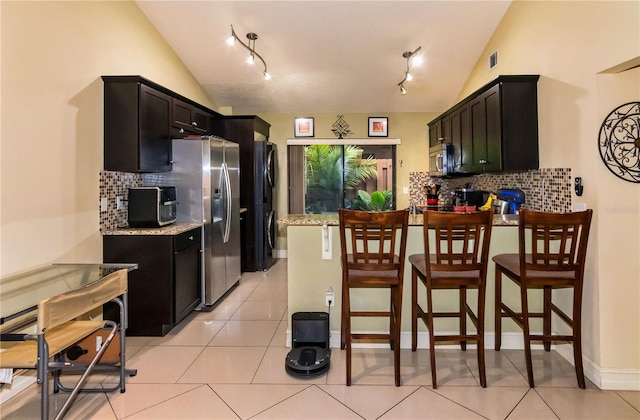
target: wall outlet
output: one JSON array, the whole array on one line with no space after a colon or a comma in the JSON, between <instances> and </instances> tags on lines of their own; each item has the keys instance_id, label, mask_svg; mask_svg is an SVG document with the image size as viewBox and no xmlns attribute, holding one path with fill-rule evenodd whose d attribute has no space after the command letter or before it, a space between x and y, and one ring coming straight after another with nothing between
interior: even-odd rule
<instances>
[{"instance_id":1,"label":"wall outlet","mask_svg":"<svg viewBox=\"0 0 640 420\"><path fill-rule=\"evenodd\" d=\"M403 194L405 195L409 194L409 188L408 186L404 186L403 189Z\"/></svg>"},{"instance_id":2,"label":"wall outlet","mask_svg":"<svg viewBox=\"0 0 640 420\"><path fill-rule=\"evenodd\" d=\"M106 212L108 209L108 200L106 197L102 197L100 200L100 212Z\"/></svg>"},{"instance_id":3,"label":"wall outlet","mask_svg":"<svg viewBox=\"0 0 640 420\"><path fill-rule=\"evenodd\" d=\"M122 196L117 196L116 199L116 210L122 210L124 207L124 197Z\"/></svg>"},{"instance_id":4,"label":"wall outlet","mask_svg":"<svg viewBox=\"0 0 640 420\"><path fill-rule=\"evenodd\" d=\"M326 306L335 306L335 295L334 291L330 288L325 294L326 302Z\"/></svg>"}]
</instances>

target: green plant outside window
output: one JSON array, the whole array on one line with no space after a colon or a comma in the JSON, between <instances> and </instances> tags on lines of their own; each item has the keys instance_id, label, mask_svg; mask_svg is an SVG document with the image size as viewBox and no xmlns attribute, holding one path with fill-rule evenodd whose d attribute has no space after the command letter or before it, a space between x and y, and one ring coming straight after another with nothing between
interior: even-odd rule
<instances>
[{"instance_id":1,"label":"green plant outside window","mask_svg":"<svg viewBox=\"0 0 640 420\"><path fill-rule=\"evenodd\" d=\"M391 209L393 202L391 191L373 191L371 195L366 191L367 183L372 183L376 186L379 177L377 160L373 156L363 157L363 149L357 146L349 145L344 146L326 145L311 145L305 147L305 182L306 186L305 203L305 213L318 213L337 212L339 208L343 207L364 210L374 210L378 211Z\"/></svg>"}]
</instances>

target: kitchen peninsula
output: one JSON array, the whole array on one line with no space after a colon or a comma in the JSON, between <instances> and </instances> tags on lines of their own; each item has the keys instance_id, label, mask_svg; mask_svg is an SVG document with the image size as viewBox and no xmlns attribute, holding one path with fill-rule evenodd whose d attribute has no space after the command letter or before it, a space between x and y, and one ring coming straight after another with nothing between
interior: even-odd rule
<instances>
[{"instance_id":1,"label":"kitchen peninsula","mask_svg":"<svg viewBox=\"0 0 640 420\"><path fill-rule=\"evenodd\" d=\"M287 227L288 253L288 304L289 316L295 312L308 311L327 311L325 304L325 293L331 288L335 293L335 305L330 308L331 347L340 347L341 282L340 239L337 214L311 214L309 215L286 215L277 222ZM490 257L500 253L517 252L518 240L517 217L496 215L494 219L490 249ZM401 343L402 348L410 348L410 336L411 266L405 262L403 301ZM422 233L423 218L421 214L409 216L409 224L406 256L424 252ZM487 277L486 318L487 347L493 347L494 266L490 259ZM366 298L368 307L375 305L376 309L388 307L388 292L381 290L360 290L352 296L352 306L357 309ZM389 327L383 318L355 319L353 329L371 331L383 331ZM457 294L451 293L451 300L435 302L437 306L457 308ZM425 347L427 342L426 329L421 326L418 342L419 347ZM452 330L456 329L455 320L442 320L442 328ZM515 326L505 325L510 331L517 331ZM420 289L420 299L424 299L424 289ZM517 302L518 296L514 289L513 297Z\"/></svg>"}]
</instances>

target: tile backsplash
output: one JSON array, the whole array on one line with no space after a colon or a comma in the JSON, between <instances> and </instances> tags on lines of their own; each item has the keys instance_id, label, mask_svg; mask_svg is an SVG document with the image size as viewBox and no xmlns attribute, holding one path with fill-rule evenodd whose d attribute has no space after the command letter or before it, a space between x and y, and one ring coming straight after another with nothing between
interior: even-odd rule
<instances>
[{"instance_id":1,"label":"tile backsplash","mask_svg":"<svg viewBox=\"0 0 640 420\"><path fill-rule=\"evenodd\" d=\"M441 185L441 197L448 197L454 189L463 187L468 183L472 183L475 189L496 192L500 189L507 188L521 189L525 195L525 202L523 208L534 210L552 212L570 212L572 208L572 184L570 168L544 168L540 169L511 173L489 174L484 174L458 178L433 178L433 182ZM100 181L100 196L98 207L100 207L100 199L107 198L107 211L100 211L100 232L127 226L127 196L129 187L138 187L143 185L142 175L133 173L105 171L101 171L99 177ZM426 205L426 195L423 188L432 179L427 172L410 172L409 181L409 188L410 200L421 206ZM116 197L124 197L123 207L119 211L116 207Z\"/></svg>"},{"instance_id":2,"label":"tile backsplash","mask_svg":"<svg viewBox=\"0 0 640 420\"><path fill-rule=\"evenodd\" d=\"M572 184L570 168L543 168L541 169L524 171L520 172L492 174L483 174L466 177L454 178L431 178L427 172L411 172L409 178L409 188L410 200L421 206L426 205L426 195L423 189L432 179L434 183L441 185L441 197L449 197L451 192L455 189L464 187L466 183L471 183L476 190L490 191L495 193L500 189L521 189L525 195L525 201L522 206L526 209L550 212L572 212Z\"/></svg>"},{"instance_id":3,"label":"tile backsplash","mask_svg":"<svg viewBox=\"0 0 640 420\"><path fill-rule=\"evenodd\" d=\"M133 173L106 171L101 171L99 178L100 188L99 209L100 207L100 201L105 197L107 201L107 207L106 211L100 211L100 231L103 232L127 225L127 197L129 188L142 186L142 175ZM119 211L117 208L117 197L123 197L123 207Z\"/></svg>"}]
</instances>

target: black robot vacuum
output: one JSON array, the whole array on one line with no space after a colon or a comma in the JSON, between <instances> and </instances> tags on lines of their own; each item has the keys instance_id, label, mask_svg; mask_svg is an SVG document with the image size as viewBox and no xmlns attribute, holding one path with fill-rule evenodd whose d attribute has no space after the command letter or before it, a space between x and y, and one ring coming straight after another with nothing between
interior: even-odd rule
<instances>
[{"instance_id":1,"label":"black robot vacuum","mask_svg":"<svg viewBox=\"0 0 640 420\"><path fill-rule=\"evenodd\" d=\"M288 374L297 378L315 378L324 374L329 370L331 353L329 344L330 340L329 321L329 314L325 312L297 312L292 315L292 349L287 355L285 359L285 368Z\"/></svg>"}]
</instances>

